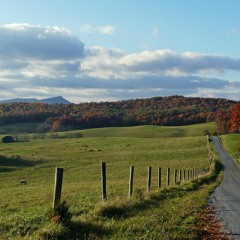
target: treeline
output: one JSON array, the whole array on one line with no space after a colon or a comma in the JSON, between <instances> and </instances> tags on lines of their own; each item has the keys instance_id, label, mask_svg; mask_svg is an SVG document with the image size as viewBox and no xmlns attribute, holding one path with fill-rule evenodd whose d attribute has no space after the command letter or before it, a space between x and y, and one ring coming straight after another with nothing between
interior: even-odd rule
<instances>
[{"instance_id":1,"label":"treeline","mask_svg":"<svg viewBox=\"0 0 240 240\"><path fill-rule=\"evenodd\" d=\"M240 133L240 104L236 104L233 106L228 110L222 110L218 112L216 118L217 132L218 134L235 133Z\"/></svg>"},{"instance_id":2,"label":"treeline","mask_svg":"<svg viewBox=\"0 0 240 240\"><path fill-rule=\"evenodd\" d=\"M100 127L123 126L146 125L146 124L155 125L172 126L194 124L215 121L218 111L223 111L231 108L237 102L224 99L210 98L198 98L178 96L173 96L169 97L157 97L145 99L126 100L122 101L108 102L95 102L75 104L55 104L33 103L12 103L0 104L0 125L4 125L13 123L34 122L44 122L53 132L64 126L72 126L79 129Z\"/></svg>"}]
</instances>

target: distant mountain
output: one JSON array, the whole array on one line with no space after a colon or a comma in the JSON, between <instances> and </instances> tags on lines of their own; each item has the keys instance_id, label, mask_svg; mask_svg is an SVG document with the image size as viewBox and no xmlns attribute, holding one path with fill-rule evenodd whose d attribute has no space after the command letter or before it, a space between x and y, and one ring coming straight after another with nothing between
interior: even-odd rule
<instances>
[{"instance_id":1,"label":"distant mountain","mask_svg":"<svg viewBox=\"0 0 240 240\"><path fill-rule=\"evenodd\" d=\"M51 104L58 103L67 104L71 104L71 102L70 102L62 97L63 96L56 96L58 97L54 97L40 100L38 101L41 102Z\"/></svg>"},{"instance_id":2,"label":"distant mountain","mask_svg":"<svg viewBox=\"0 0 240 240\"><path fill-rule=\"evenodd\" d=\"M0 101L0 103L11 103L15 102L20 103L18 102L31 103L38 102L42 103L55 104L71 104L71 102L70 102L62 97L63 96L58 96L56 97L49 98L38 100L40 99L32 98L17 98L13 99L5 100Z\"/></svg>"}]
</instances>

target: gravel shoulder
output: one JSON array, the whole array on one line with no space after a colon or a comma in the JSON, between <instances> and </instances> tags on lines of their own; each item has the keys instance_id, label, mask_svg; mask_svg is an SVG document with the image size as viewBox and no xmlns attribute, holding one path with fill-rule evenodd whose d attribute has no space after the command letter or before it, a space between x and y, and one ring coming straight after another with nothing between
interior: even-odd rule
<instances>
[{"instance_id":1,"label":"gravel shoulder","mask_svg":"<svg viewBox=\"0 0 240 240\"><path fill-rule=\"evenodd\" d=\"M216 215L220 220L220 221L224 223L225 229L230 231L233 239L240 239L240 171L237 166L233 159L226 152L223 148L222 144L219 137L212 137L213 144L216 151L220 158L224 168L223 180L219 187L217 187L213 193L210 198L210 204L216 205Z\"/></svg>"}]
</instances>

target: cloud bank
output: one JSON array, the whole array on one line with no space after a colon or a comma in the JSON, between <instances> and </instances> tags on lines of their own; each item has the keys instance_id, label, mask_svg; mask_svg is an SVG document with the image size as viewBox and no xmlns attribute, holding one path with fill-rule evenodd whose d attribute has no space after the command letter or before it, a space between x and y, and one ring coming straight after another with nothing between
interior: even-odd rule
<instances>
[{"instance_id":1,"label":"cloud bank","mask_svg":"<svg viewBox=\"0 0 240 240\"><path fill-rule=\"evenodd\" d=\"M163 96L174 95L213 97L221 97L239 100L240 81L232 81L227 76L229 71L240 72L240 59L233 59L226 56L202 54L190 52L178 53L168 50L145 51L133 54L129 54L119 49L108 49L98 46L86 48L81 40L75 36L67 29L59 27L44 27L17 23L0 26L0 100L9 98L22 97L36 97L40 98L61 95L74 102L111 100L150 97L159 95ZM105 34L111 34L116 30L111 25L97 29ZM85 30L90 32L91 28L85 26Z\"/></svg>"}]
</instances>

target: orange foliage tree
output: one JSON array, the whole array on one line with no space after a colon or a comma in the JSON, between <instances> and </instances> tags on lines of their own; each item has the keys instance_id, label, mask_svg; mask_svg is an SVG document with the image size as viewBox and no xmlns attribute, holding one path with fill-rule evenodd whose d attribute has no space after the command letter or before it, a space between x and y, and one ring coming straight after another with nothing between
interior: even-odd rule
<instances>
[{"instance_id":1,"label":"orange foliage tree","mask_svg":"<svg viewBox=\"0 0 240 240\"><path fill-rule=\"evenodd\" d=\"M230 110L231 117L228 121L227 125L229 132L234 133L239 133L240 131L240 104L237 104L233 106Z\"/></svg>"}]
</instances>

